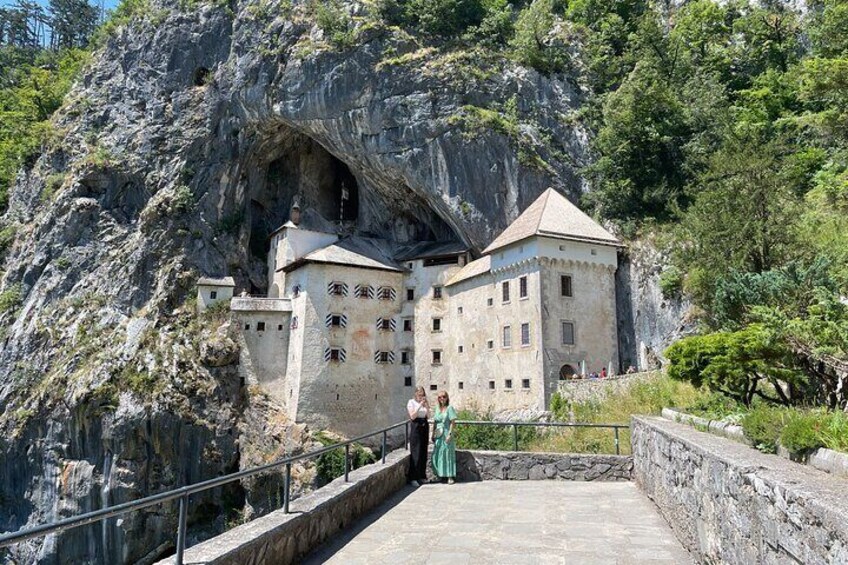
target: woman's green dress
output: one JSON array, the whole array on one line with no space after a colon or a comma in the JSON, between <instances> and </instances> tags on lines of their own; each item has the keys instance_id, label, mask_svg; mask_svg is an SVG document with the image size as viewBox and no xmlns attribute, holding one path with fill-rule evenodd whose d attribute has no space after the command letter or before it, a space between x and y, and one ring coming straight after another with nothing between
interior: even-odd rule
<instances>
[{"instance_id":1,"label":"woman's green dress","mask_svg":"<svg viewBox=\"0 0 848 565\"><path fill-rule=\"evenodd\" d=\"M447 437L450 431L450 423L458 418L456 411L452 406L448 406L446 410L442 411L436 406L434 419L436 430L442 430L441 436L436 438L432 455L431 464L434 473L437 477L444 478L452 478L456 476L455 438L451 436L450 441L447 441Z\"/></svg>"}]
</instances>

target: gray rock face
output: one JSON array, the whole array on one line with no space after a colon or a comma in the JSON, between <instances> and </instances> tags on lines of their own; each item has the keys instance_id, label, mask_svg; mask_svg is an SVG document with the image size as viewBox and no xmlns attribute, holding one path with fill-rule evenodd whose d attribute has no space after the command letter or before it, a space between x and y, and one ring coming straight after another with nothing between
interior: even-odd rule
<instances>
[{"instance_id":1,"label":"gray rock face","mask_svg":"<svg viewBox=\"0 0 848 565\"><path fill-rule=\"evenodd\" d=\"M55 139L32 170L21 173L4 222L18 224L18 237L5 258L0 292L19 297L0 317L0 489L0 530L14 530L236 470L258 458L244 456L246 446L258 441L262 454L295 447L290 433L277 430L267 439L254 428L277 412L266 406L246 416L243 405L256 406L237 381L233 347L208 319L191 314L194 283L198 276L234 276L240 288L259 293L266 289L265 258L268 232L283 223L294 200L317 222L330 222L343 232L377 235L400 242L416 239L461 239L479 250L549 185L573 197L584 188L575 170L588 162L587 133L575 116L583 100L579 77L547 77L481 51L459 51L423 43L368 18L362 4L345 7L355 25L356 45L340 49L328 41L303 2L242 0L226 6L199 4L188 13L166 0L119 29L92 61L54 120ZM7 555L22 562L127 562L153 558L167 549L174 533L174 509L164 507L130 519L72 531L16 547ZM265 510L247 486L191 505L195 536L222 527L225 514L244 506ZM61 175L61 187L51 195L44 189L48 176ZM497 116L511 127L495 126L480 116ZM517 111L508 114L506 102L515 99ZM278 487L265 484L260 489L264 496Z\"/></svg>"}]
</instances>

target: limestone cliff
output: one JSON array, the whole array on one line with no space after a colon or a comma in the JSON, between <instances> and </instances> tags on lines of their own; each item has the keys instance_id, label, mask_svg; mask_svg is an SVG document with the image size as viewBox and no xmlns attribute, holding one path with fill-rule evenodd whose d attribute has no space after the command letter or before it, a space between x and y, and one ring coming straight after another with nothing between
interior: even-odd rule
<instances>
[{"instance_id":1,"label":"limestone cliff","mask_svg":"<svg viewBox=\"0 0 848 565\"><path fill-rule=\"evenodd\" d=\"M461 239L478 250L549 185L576 198L584 188L576 170L589 162L586 131L578 118L583 96L580 75L547 77L484 50L454 48L414 38L375 19L366 4L350 3L343 8L353 27L344 43L325 34L306 3L277 0L235 0L229 3L155 2L117 31L95 55L55 119L52 140L35 166L20 175L4 222L17 225L17 239L4 258L0 323L0 532L47 521L218 475L304 446L303 433L267 400L241 387L232 361L234 345L221 312L194 315L191 301L197 276L234 276L240 288L264 292L267 235L286 220L292 201L349 231L402 241ZM71 531L17 547L10 556L23 562L134 562L162 555L174 538L175 507L163 507L123 520ZM262 512L251 485L243 485L192 501L190 521L196 535L222 528L228 513L248 502ZM354 194L344 210L339 198L342 189Z\"/></svg>"}]
</instances>

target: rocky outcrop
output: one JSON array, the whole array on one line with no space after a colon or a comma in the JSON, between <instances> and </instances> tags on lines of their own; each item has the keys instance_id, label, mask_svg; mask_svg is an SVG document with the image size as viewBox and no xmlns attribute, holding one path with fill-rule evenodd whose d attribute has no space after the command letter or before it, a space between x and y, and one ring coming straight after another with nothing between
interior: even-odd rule
<instances>
[{"instance_id":1,"label":"rocky outcrop","mask_svg":"<svg viewBox=\"0 0 848 565\"><path fill-rule=\"evenodd\" d=\"M289 452L309 439L293 437L284 423L267 437L256 431L277 412L252 404L231 363L237 357L220 319L192 314L191 297L197 276L234 276L240 288L261 292L267 285L264 262L268 232L284 222L295 198L316 222L329 222L346 232L378 234L401 243L413 239L460 239L479 249L549 185L575 197L583 189L575 168L587 162L586 133L574 116L582 101L578 77L545 77L492 53L433 45L381 23L357 2L343 7L353 40L342 46L316 25L307 3L257 0L208 4L164 1L147 4L105 42L54 119L51 142L35 166L19 176L4 223L17 225L17 238L5 257L1 284L0 397L0 530L14 530L225 473L275 453ZM174 508L162 507L128 519L75 530L13 548L7 557L24 562L133 562L167 550L174 530ZM192 537L217 529L236 512L265 512L278 489L274 483L241 486L191 504Z\"/></svg>"}]
</instances>

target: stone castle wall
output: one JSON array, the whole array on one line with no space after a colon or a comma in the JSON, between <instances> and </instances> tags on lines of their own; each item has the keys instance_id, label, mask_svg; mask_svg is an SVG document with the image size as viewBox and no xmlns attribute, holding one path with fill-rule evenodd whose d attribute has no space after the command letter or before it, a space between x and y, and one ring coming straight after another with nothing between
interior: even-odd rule
<instances>
[{"instance_id":1,"label":"stone castle wall","mask_svg":"<svg viewBox=\"0 0 848 565\"><path fill-rule=\"evenodd\" d=\"M457 480L462 481L501 480L562 480L585 481L630 481L633 464L632 457L620 455L590 454L572 454L457 450Z\"/></svg>"},{"instance_id":2,"label":"stone castle wall","mask_svg":"<svg viewBox=\"0 0 848 565\"><path fill-rule=\"evenodd\" d=\"M848 563L848 482L772 455L766 455L746 446L659 418L634 416L632 427L634 477L640 488L655 502L681 542L702 563L798 563L815 564Z\"/></svg>"}]
</instances>

